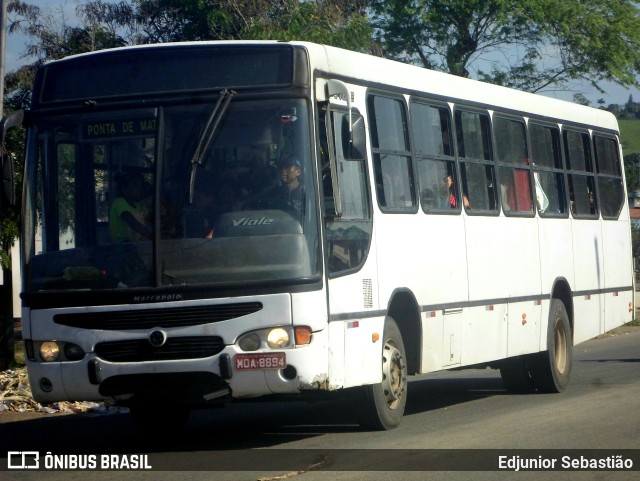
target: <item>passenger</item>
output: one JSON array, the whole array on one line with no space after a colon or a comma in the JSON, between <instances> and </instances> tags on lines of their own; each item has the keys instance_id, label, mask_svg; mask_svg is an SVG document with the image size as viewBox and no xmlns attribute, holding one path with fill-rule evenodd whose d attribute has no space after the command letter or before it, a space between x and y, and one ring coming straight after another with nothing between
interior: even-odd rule
<instances>
[{"instance_id":1,"label":"passenger","mask_svg":"<svg viewBox=\"0 0 640 481\"><path fill-rule=\"evenodd\" d=\"M280 198L299 213L303 213L304 199L304 189L301 182L302 168L300 162L293 157L288 157L280 163L280 179L282 183L279 194Z\"/></svg>"},{"instance_id":2,"label":"passenger","mask_svg":"<svg viewBox=\"0 0 640 481\"><path fill-rule=\"evenodd\" d=\"M138 241L145 239L151 239L152 235L152 227L145 222L144 210L140 204L143 198L144 180L141 174L132 174L121 178L120 183L120 196L115 199L110 209L109 224L109 230L111 241L114 243Z\"/></svg>"},{"instance_id":3,"label":"passenger","mask_svg":"<svg viewBox=\"0 0 640 481\"><path fill-rule=\"evenodd\" d=\"M443 180L446 186L448 195L448 203L449 207L453 208L457 208L457 197L455 189L455 183L452 175L448 174L444 178ZM470 208L470 204L467 196L463 194L463 204L465 208Z\"/></svg>"}]
</instances>

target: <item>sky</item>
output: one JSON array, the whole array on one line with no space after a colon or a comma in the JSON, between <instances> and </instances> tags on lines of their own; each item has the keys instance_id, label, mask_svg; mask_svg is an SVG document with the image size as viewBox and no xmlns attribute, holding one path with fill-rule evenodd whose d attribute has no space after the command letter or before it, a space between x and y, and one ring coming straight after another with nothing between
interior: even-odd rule
<instances>
[{"instance_id":1,"label":"sky","mask_svg":"<svg viewBox=\"0 0 640 481\"><path fill-rule=\"evenodd\" d=\"M601 86L605 91L604 95L589 85L584 83L571 84L571 91L542 92L542 95L560 99L572 101L574 93L581 92L596 108L598 99L605 99L605 105L614 104L625 104L631 95L636 102L640 102L640 89L634 88L628 89L612 83L602 83ZM8 34L6 40L5 63L6 73L15 70L24 64L34 61L23 57L25 50L25 38L17 34ZM85 3L85 0L26 0L26 2L39 6L43 11L53 14L58 18L65 18L69 24L76 18L75 9L78 3ZM109 0L115 2L119 0ZM11 14L8 19L11 20Z\"/></svg>"}]
</instances>

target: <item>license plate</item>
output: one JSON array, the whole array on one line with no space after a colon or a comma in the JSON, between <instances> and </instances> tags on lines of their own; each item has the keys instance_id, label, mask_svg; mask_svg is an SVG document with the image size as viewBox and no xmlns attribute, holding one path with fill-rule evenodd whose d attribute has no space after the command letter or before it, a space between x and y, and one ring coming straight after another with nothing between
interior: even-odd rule
<instances>
[{"instance_id":1,"label":"license plate","mask_svg":"<svg viewBox=\"0 0 640 481\"><path fill-rule=\"evenodd\" d=\"M277 352L273 353L240 354L234 356L234 365L236 370L253 370L276 369L284 369L286 366L286 353L282 352Z\"/></svg>"}]
</instances>

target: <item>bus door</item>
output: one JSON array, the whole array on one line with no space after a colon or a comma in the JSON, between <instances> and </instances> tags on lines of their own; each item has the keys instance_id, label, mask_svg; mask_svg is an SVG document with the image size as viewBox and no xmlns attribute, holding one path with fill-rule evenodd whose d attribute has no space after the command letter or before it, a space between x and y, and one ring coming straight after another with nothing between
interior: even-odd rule
<instances>
[{"instance_id":1,"label":"bus door","mask_svg":"<svg viewBox=\"0 0 640 481\"><path fill-rule=\"evenodd\" d=\"M332 378L336 383L339 379L345 387L377 382L380 371L371 367L379 365L379 353L372 348L371 337L374 331L381 331L371 314L378 310L377 299L377 282L374 263L366 261L371 248L372 226L370 201L367 184L366 152L364 146L364 119L355 109L324 106L320 113L320 139L321 177L324 202L325 259L328 276L331 351L330 368Z\"/></svg>"}]
</instances>

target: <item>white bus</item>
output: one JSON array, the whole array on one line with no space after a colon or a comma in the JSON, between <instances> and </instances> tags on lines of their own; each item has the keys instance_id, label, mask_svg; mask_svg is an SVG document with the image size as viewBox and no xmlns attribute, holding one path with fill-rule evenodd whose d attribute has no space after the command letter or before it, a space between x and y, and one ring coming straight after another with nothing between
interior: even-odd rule
<instances>
[{"instance_id":1,"label":"white bus","mask_svg":"<svg viewBox=\"0 0 640 481\"><path fill-rule=\"evenodd\" d=\"M407 397L407 376L454 368L499 368L507 389L519 392L560 392L569 384L573 346L631 320L633 308L630 226L617 123L611 113L326 46L300 42L209 42L137 46L78 55L43 65L38 71L30 110L5 121L4 129L21 121L28 128L23 210L23 328L32 393L39 402L112 399L130 407L135 421L144 429L183 423L190 409L269 395L301 396L350 389L359 405L357 422L371 429L391 429L401 422ZM167 398L179 408L169 413L160 407Z\"/></svg>"}]
</instances>

